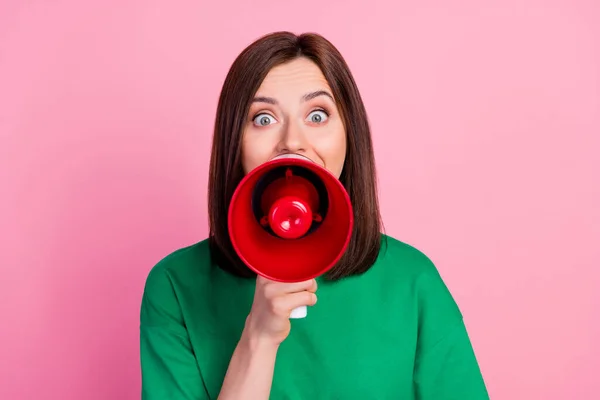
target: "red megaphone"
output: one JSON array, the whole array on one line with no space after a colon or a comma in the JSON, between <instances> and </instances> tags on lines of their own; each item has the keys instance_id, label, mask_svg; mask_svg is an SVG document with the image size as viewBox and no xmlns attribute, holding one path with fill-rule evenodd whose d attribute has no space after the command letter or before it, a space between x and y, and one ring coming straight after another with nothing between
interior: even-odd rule
<instances>
[{"instance_id":1,"label":"red megaphone","mask_svg":"<svg viewBox=\"0 0 600 400\"><path fill-rule=\"evenodd\" d=\"M353 226L353 211L349 196L340 181L325 169L305 158L290 157L273 159L257 167L244 177L233 194L228 213L228 229L233 248L244 263L258 274L272 280L283 282L298 282L314 278L326 272L338 262L349 244Z\"/></svg>"}]
</instances>

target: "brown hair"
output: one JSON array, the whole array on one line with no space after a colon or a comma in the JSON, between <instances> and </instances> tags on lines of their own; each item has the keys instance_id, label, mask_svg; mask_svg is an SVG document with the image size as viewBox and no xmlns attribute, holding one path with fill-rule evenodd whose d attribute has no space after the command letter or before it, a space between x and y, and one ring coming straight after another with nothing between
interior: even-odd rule
<instances>
[{"instance_id":1,"label":"brown hair","mask_svg":"<svg viewBox=\"0 0 600 400\"><path fill-rule=\"evenodd\" d=\"M347 152L340 180L348 192L353 205L355 222L349 246L342 258L326 275L326 279L335 280L367 271L377 259L381 244L381 224L377 194L375 164L370 129L365 108L356 84L343 57L330 42L318 34L306 33L298 36L289 32L275 32L260 38L243 50L233 63L226 77L218 103L211 154L208 188L209 240L212 257L219 267L238 276L251 277L256 275L239 258L233 249L229 238L227 220L228 208L233 194L244 174L241 162L241 146L243 129L252 99L268 72L274 67L299 57L307 57L319 66L332 90L344 122L347 138Z\"/></svg>"}]
</instances>

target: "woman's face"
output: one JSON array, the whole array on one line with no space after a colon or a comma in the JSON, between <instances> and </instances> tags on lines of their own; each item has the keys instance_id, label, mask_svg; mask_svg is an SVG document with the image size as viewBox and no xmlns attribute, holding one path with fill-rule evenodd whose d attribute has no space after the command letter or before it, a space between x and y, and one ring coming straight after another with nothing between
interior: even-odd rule
<instances>
[{"instance_id":1,"label":"woman's face","mask_svg":"<svg viewBox=\"0 0 600 400\"><path fill-rule=\"evenodd\" d=\"M339 179L344 164L346 149L346 134L344 125L333 98L333 93L319 67L309 59L301 57L273 68L265 78L253 99L243 131L242 146L242 164L246 174L257 166L278 156L292 154L304 156L328 170Z\"/></svg>"}]
</instances>

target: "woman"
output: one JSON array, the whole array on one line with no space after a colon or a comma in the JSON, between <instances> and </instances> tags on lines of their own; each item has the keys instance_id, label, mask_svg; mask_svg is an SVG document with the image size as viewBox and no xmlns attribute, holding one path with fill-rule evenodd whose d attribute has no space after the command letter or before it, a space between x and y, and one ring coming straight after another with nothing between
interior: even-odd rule
<instances>
[{"instance_id":1,"label":"woman","mask_svg":"<svg viewBox=\"0 0 600 400\"><path fill-rule=\"evenodd\" d=\"M210 238L168 255L153 268L147 279L141 310L141 353L144 399L432 399L488 399L488 395L459 310L432 262L420 251L381 233L372 142L367 117L361 97L346 63L335 47L319 35L280 32L265 36L247 48L238 56L227 75L218 106L210 166L209 193ZM301 155L326 168L344 184L354 207L355 224L349 248L338 264L327 274L314 280L291 284L270 281L252 273L236 255L229 240L226 217L231 196L244 175L262 163L284 154ZM290 320L290 312L298 306L311 306L306 319Z\"/></svg>"}]
</instances>

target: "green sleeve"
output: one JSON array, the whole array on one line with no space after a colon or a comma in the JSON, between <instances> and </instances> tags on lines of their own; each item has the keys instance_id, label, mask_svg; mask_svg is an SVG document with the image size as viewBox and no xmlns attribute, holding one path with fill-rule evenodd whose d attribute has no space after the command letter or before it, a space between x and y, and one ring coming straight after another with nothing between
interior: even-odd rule
<instances>
[{"instance_id":1,"label":"green sleeve","mask_svg":"<svg viewBox=\"0 0 600 400\"><path fill-rule=\"evenodd\" d=\"M414 376L416 399L421 400L489 400L489 396L474 352L460 311L445 284L436 270L433 268L420 278L417 284L417 292L419 308L419 331Z\"/></svg>"},{"instance_id":2,"label":"green sleeve","mask_svg":"<svg viewBox=\"0 0 600 400\"><path fill-rule=\"evenodd\" d=\"M203 383L183 320L183 316L167 271L155 267L150 273L147 279L142 300L140 319L140 349L142 380L142 400L162 400L167 399L184 400L203 400L209 398Z\"/></svg>"}]
</instances>

